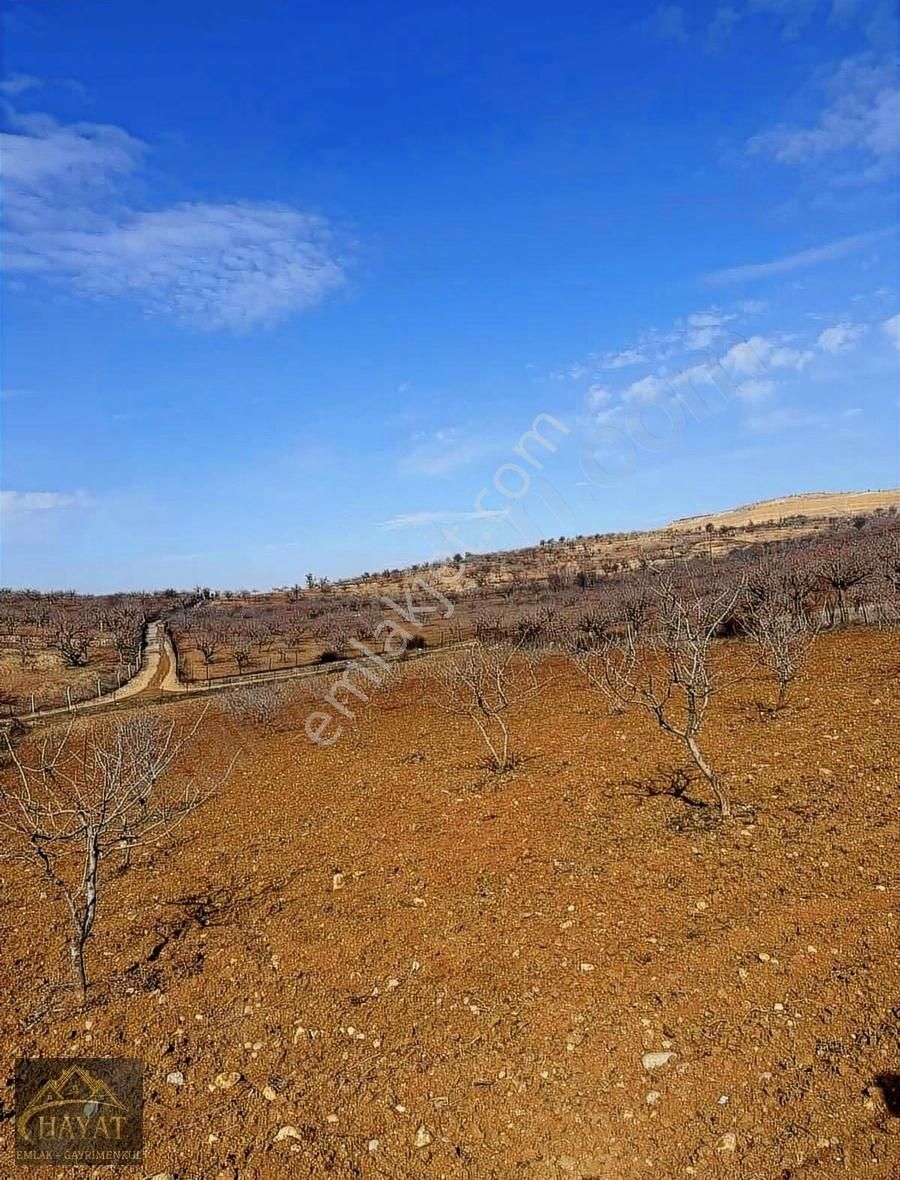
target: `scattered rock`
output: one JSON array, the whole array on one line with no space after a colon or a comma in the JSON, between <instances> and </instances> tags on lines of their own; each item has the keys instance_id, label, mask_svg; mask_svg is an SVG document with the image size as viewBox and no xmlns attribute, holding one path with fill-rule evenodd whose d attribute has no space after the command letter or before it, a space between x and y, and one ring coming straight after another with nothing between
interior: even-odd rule
<instances>
[{"instance_id":1,"label":"scattered rock","mask_svg":"<svg viewBox=\"0 0 900 1180\"><path fill-rule=\"evenodd\" d=\"M420 1149L428 1146L432 1141L432 1136L423 1123L418 1127L414 1141L415 1147Z\"/></svg>"},{"instance_id":2,"label":"scattered rock","mask_svg":"<svg viewBox=\"0 0 900 1180\"><path fill-rule=\"evenodd\" d=\"M172 1071L166 1077L166 1082L171 1085L179 1088L185 1084L185 1079L183 1073L180 1071Z\"/></svg>"},{"instance_id":3,"label":"scattered rock","mask_svg":"<svg viewBox=\"0 0 900 1180\"><path fill-rule=\"evenodd\" d=\"M676 1056L675 1052L671 1051L654 1051L644 1053L641 1058L641 1063L643 1068L648 1071L663 1067L668 1064L670 1060Z\"/></svg>"},{"instance_id":4,"label":"scattered rock","mask_svg":"<svg viewBox=\"0 0 900 1180\"><path fill-rule=\"evenodd\" d=\"M299 1140L302 1138L300 1133L294 1125L285 1125L280 1128L276 1134L274 1140L276 1142L282 1141L290 1138Z\"/></svg>"}]
</instances>

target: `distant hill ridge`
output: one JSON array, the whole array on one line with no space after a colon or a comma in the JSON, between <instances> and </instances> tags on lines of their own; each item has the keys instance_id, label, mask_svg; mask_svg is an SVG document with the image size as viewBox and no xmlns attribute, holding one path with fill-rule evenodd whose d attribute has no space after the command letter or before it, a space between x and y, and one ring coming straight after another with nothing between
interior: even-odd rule
<instances>
[{"instance_id":1,"label":"distant hill ridge","mask_svg":"<svg viewBox=\"0 0 900 1180\"><path fill-rule=\"evenodd\" d=\"M738 524L753 517L758 524L763 520L782 517L797 513L819 516L844 515L859 512L871 512L877 509L900 504L900 489L878 489L863 491L835 491L807 492L753 502L739 507L678 518L670 524L669 528L694 527L705 522Z\"/></svg>"}]
</instances>

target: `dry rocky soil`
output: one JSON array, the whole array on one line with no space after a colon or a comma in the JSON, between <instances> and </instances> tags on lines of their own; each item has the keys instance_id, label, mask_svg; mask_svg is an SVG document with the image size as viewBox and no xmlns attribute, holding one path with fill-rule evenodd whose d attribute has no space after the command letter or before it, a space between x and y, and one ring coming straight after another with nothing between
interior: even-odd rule
<instances>
[{"instance_id":1,"label":"dry rocky soil","mask_svg":"<svg viewBox=\"0 0 900 1180\"><path fill-rule=\"evenodd\" d=\"M0 1175L111 1176L115 1168L30 1171L12 1164L13 1059L19 1056L136 1056L145 1060L145 1163L126 1174L188 1180L291 1180L356 1177L488 1180L898 1180L900 1174L900 872L897 845L900 792L900 633L871 630L822 637L784 712L771 718L756 706L772 689L760 676L717 702L705 741L745 811L727 827L715 822L697 782L680 799L661 792L682 763L679 750L642 714L615 716L568 669L513 722L521 764L502 778L486 774L474 732L435 709L420 684L409 681L364 709L331 749L316 749L303 735L304 705L272 727L239 730L225 716L209 716L196 757L220 766L240 747L239 767L215 800L193 815L168 847L144 851L125 872L110 862L90 957L95 982L88 1010L80 1013L66 988L60 903L14 865L0 863L0 1032L4 1053L0 1102Z\"/></svg>"}]
</instances>

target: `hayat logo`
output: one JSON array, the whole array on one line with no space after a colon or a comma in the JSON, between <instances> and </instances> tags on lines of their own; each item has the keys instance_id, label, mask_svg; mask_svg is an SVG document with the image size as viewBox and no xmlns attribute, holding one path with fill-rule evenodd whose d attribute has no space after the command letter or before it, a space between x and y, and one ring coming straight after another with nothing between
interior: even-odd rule
<instances>
[{"instance_id":1,"label":"hayat logo","mask_svg":"<svg viewBox=\"0 0 900 1180\"><path fill-rule=\"evenodd\" d=\"M131 1059L113 1058L109 1059L21 1059L16 1065L16 1162L123 1163L141 1162L143 1141L142 1114L142 1063Z\"/></svg>"}]
</instances>

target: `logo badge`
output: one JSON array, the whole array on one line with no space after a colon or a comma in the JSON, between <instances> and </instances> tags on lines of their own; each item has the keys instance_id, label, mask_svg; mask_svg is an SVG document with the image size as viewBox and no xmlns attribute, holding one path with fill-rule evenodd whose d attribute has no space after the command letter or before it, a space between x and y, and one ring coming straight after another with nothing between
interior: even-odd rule
<instances>
[{"instance_id":1,"label":"logo badge","mask_svg":"<svg viewBox=\"0 0 900 1180\"><path fill-rule=\"evenodd\" d=\"M31 1058L17 1060L15 1072L16 1091L15 1160L17 1164L64 1163L130 1164L143 1162L143 1062L126 1058Z\"/></svg>"}]
</instances>

